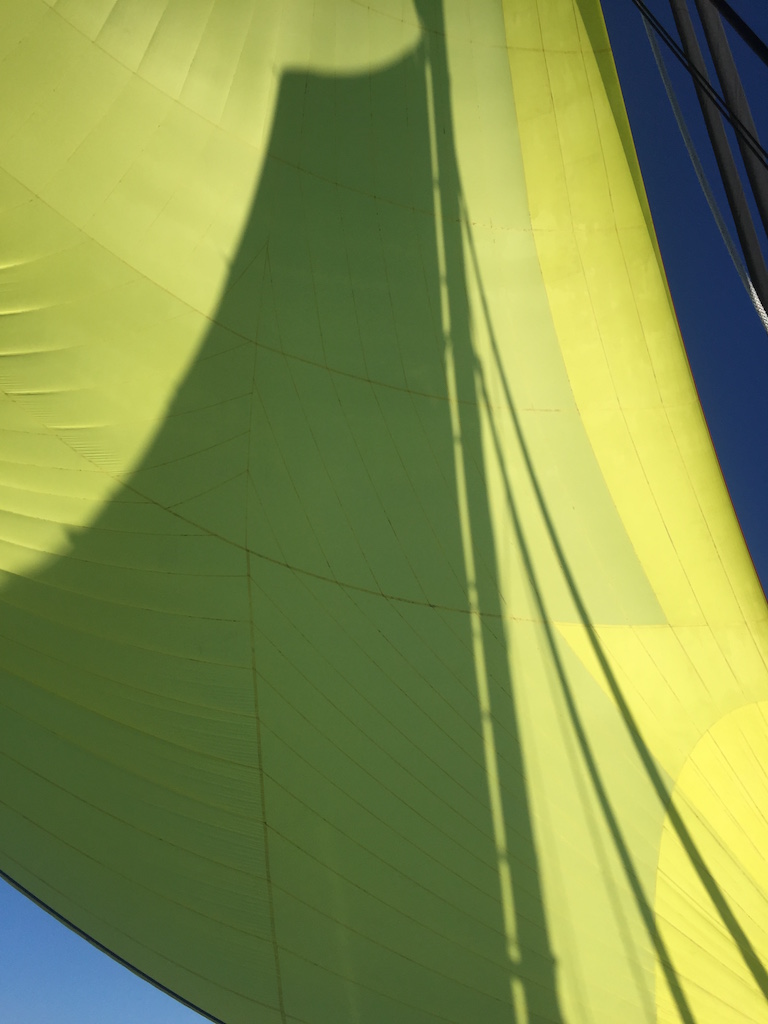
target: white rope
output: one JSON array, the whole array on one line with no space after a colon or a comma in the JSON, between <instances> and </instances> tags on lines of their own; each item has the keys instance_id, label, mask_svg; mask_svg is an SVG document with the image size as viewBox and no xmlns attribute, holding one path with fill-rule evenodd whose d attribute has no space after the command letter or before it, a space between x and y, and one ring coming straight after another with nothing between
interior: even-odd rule
<instances>
[{"instance_id":1,"label":"white rope","mask_svg":"<svg viewBox=\"0 0 768 1024\"><path fill-rule=\"evenodd\" d=\"M655 60L679 129L698 180L719 230L736 270L767 333L768 333L768 315L755 289L741 255L731 235L718 206L686 124L665 65L658 43L650 26L644 18L644 24Z\"/></svg>"},{"instance_id":2,"label":"white rope","mask_svg":"<svg viewBox=\"0 0 768 1024\"><path fill-rule=\"evenodd\" d=\"M768 333L768 315L758 296L750 279L748 279L749 292L754 306L758 314L761 319L766 330Z\"/></svg>"}]
</instances>

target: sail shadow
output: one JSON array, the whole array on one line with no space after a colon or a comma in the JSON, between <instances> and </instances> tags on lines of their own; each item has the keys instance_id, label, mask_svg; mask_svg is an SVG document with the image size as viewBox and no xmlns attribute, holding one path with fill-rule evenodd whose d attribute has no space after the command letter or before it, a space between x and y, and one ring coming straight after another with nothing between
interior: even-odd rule
<instances>
[{"instance_id":1,"label":"sail shadow","mask_svg":"<svg viewBox=\"0 0 768 1024\"><path fill-rule=\"evenodd\" d=\"M473 373L447 68L439 7L429 4L428 42L388 69L344 79L294 72L282 79L263 175L230 277L200 352L142 462L91 527L74 538L70 552L33 578L18 580L4 590L2 867L10 877L103 947L204 1012L228 1021L304 1019L499 1022L561 1019L504 634ZM448 282L454 385L448 380L442 273ZM456 422L466 479L457 480ZM436 158L440 183L437 209L433 179Z\"/></svg>"}]
</instances>

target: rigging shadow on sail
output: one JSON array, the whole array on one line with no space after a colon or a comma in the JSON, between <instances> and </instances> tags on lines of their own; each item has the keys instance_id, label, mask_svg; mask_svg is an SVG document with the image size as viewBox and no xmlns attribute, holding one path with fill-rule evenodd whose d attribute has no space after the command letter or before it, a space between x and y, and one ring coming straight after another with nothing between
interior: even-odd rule
<instances>
[{"instance_id":1,"label":"rigging shadow on sail","mask_svg":"<svg viewBox=\"0 0 768 1024\"><path fill-rule=\"evenodd\" d=\"M616 702L626 729L641 760L652 787L662 805L693 869L711 900L723 924L740 951L747 968L764 997L768 1000L768 974L759 956L699 850L662 774L640 731L591 621L545 502L534 465L528 456L527 447L509 389L505 382L511 415L519 432L518 437L549 534L582 623L607 685ZM529 572L529 578L541 616L541 620L573 729L593 787L648 933L681 1019L691 1023L695 1019L642 885L598 765L563 663L544 596L538 585L532 559L509 480L505 477L505 490L518 541ZM482 386L500 467L504 465L498 433L493 424L492 407L483 381ZM504 369L499 363L498 371L503 377Z\"/></svg>"},{"instance_id":2,"label":"rigging shadow on sail","mask_svg":"<svg viewBox=\"0 0 768 1024\"><path fill-rule=\"evenodd\" d=\"M599 638L546 499L505 370L484 289L467 210L462 201L461 216L471 255L470 268L476 280L493 355L493 370L501 384L504 401L548 537L590 647L652 789L663 808L693 870L739 951L747 970L764 998L768 1000L768 972L693 838L665 778L645 740ZM642 880L601 769L556 637L553 617L548 609L546 595L537 578L534 556L527 538L520 511L507 470L497 411L491 399L482 363L476 359L475 366L479 394L490 429L497 464L502 475L505 498L559 686L584 765L651 944L681 1020L693 1024L696 1020L667 946L655 918L654 909L645 892Z\"/></svg>"}]
</instances>

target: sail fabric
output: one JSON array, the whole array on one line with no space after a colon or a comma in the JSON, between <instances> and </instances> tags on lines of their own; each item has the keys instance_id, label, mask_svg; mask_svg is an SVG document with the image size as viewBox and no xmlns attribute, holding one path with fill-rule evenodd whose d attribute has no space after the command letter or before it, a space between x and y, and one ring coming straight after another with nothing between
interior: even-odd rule
<instances>
[{"instance_id":1,"label":"sail fabric","mask_svg":"<svg viewBox=\"0 0 768 1024\"><path fill-rule=\"evenodd\" d=\"M228 1022L348 1022L747 1022L767 1019L768 612L717 464L677 328L599 5L588 0L11 0L0 7L0 430L0 872L94 942L212 1019Z\"/></svg>"}]
</instances>

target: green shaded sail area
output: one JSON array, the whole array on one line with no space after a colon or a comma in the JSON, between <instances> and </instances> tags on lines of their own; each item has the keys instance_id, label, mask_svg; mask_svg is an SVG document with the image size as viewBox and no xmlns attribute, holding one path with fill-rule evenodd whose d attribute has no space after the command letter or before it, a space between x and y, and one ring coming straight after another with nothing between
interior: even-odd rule
<instances>
[{"instance_id":1,"label":"green shaded sail area","mask_svg":"<svg viewBox=\"0 0 768 1024\"><path fill-rule=\"evenodd\" d=\"M144 462L91 529L75 538L71 552L34 580L19 581L4 590L3 866L11 876L129 962L222 1020L305 1019L473 1019L506 1020L509 993L469 630L441 332L423 53L390 70L347 82L293 74L282 83L267 164L237 261L208 338ZM556 996L509 684L475 406L470 398L462 411L489 668L498 697L497 715L507 800L519 828L512 847L519 863L526 974L538 983L532 998L550 1013Z\"/></svg>"},{"instance_id":2,"label":"green shaded sail area","mask_svg":"<svg viewBox=\"0 0 768 1024\"><path fill-rule=\"evenodd\" d=\"M651 906L669 779L658 767L605 661L592 622L659 628L666 621L604 482L569 388L530 229L520 172L513 257L496 269L520 308L520 330L496 337L483 271L489 255L462 193L442 7L418 3L424 41L393 65L360 76L282 75L262 174L236 259L204 343L144 458L91 526L72 536L70 549L36 574L8 579L2 591L0 870L127 963L213 1017L226 1022L612 1022L653 1020L657 959L674 1008L685 1019L686 1002Z\"/></svg>"},{"instance_id":3,"label":"green shaded sail area","mask_svg":"<svg viewBox=\"0 0 768 1024\"><path fill-rule=\"evenodd\" d=\"M541 1019L558 1019L555 977L530 815L487 503L463 267L456 262L459 221L446 226L449 285L461 315L454 323L462 434L482 625L519 929L519 964L507 957L472 647L445 366L423 49L389 70L349 80L290 74L282 82L266 166L238 257L208 337L143 463L93 526L75 538L70 552L33 580L18 580L4 589L2 866L8 874L94 938L172 990L223 1020L352 1020L509 1020L511 970L522 978L530 1008ZM445 173L458 212L457 177L449 166Z\"/></svg>"}]
</instances>

